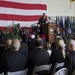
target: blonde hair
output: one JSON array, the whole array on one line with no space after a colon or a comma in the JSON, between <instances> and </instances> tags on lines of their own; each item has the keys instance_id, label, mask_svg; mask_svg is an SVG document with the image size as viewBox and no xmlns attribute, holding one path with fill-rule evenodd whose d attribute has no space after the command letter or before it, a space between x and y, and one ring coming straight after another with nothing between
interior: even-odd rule
<instances>
[{"instance_id":1,"label":"blonde hair","mask_svg":"<svg viewBox=\"0 0 75 75\"><path fill-rule=\"evenodd\" d=\"M51 48L51 46L49 42L46 42L45 47L47 50Z\"/></svg>"},{"instance_id":2,"label":"blonde hair","mask_svg":"<svg viewBox=\"0 0 75 75\"><path fill-rule=\"evenodd\" d=\"M63 39L59 40L58 44L59 44L60 47L63 47L65 44Z\"/></svg>"},{"instance_id":3,"label":"blonde hair","mask_svg":"<svg viewBox=\"0 0 75 75\"><path fill-rule=\"evenodd\" d=\"M63 39L61 37L59 38L55 38L55 41L56 49L59 45L59 40Z\"/></svg>"},{"instance_id":4,"label":"blonde hair","mask_svg":"<svg viewBox=\"0 0 75 75\"><path fill-rule=\"evenodd\" d=\"M59 45L62 49L63 58L65 58L66 53L65 52L64 48L63 47L65 44L63 39L59 40Z\"/></svg>"}]
</instances>

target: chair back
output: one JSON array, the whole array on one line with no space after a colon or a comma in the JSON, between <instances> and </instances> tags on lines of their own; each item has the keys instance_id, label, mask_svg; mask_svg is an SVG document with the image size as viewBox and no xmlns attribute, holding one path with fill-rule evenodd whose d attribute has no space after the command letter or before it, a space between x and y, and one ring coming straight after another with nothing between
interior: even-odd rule
<instances>
[{"instance_id":1,"label":"chair back","mask_svg":"<svg viewBox=\"0 0 75 75\"><path fill-rule=\"evenodd\" d=\"M12 72L7 72L6 75L27 75L27 73L28 69L25 70Z\"/></svg>"},{"instance_id":2,"label":"chair back","mask_svg":"<svg viewBox=\"0 0 75 75\"><path fill-rule=\"evenodd\" d=\"M49 65L44 65L36 66L34 67L32 75L38 74L39 72L43 72L47 71L48 74L52 66L52 64Z\"/></svg>"},{"instance_id":3,"label":"chair back","mask_svg":"<svg viewBox=\"0 0 75 75\"><path fill-rule=\"evenodd\" d=\"M56 72L55 73L54 75L67 75L68 73L68 72L67 68L62 68Z\"/></svg>"},{"instance_id":4,"label":"chair back","mask_svg":"<svg viewBox=\"0 0 75 75\"><path fill-rule=\"evenodd\" d=\"M64 66L64 62L60 63L57 63L56 69L59 68L63 67Z\"/></svg>"},{"instance_id":5,"label":"chair back","mask_svg":"<svg viewBox=\"0 0 75 75\"><path fill-rule=\"evenodd\" d=\"M50 75L55 75L53 74L57 71L55 70L58 69L64 66L64 62L60 63L56 63L54 66Z\"/></svg>"},{"instance_id":6,"label":"chair back","mask_svg":"<svg viewBox=\"0 0 75 75\"><path fill-rule=\"evenodd\" d=\"M4 73L1 73L1 75L4 75Z\"/></svg>"},{"instance_id":7,"label":"chair back","mask_svg":"<svg viewBox=\"0 0 75 75\"><path fill-rule=\"evenodd\" d=\"M3 71L0 75L4 75Z\"/></svg>"},{"instance_id":8,"label":"chair back","mask_svg":"<svg viewBox=\"0 0 75 75\"><path fill-rule=\"evenodd\" d=\"M75 69L72 74L73 75L75 75Z\"/></svg>"}]
</instances>

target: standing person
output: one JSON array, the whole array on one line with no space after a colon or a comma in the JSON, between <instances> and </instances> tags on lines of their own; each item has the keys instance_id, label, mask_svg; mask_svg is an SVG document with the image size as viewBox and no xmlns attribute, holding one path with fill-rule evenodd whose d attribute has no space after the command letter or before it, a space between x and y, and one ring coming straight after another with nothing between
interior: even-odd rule
<instances>
[{"instance_id":1,"label":"standing person","mask_svg":"<svg viewBox=\"0 0 75 75\"><path fill-rule=\"evenodd\" d=\"M45 23L46 25L47 19L47 17L45 13L43 13L43 16L39 19L40 29L40 33L43 34L43 28L42 28Z\"/></svg>"},{"instance_id":2,"label":"standing person","mask_svg":"<svg viewBox=\"0 0 75 75\"><path fill-rule=\"evenodd\" d=\"M2 43L2 38L3 34L1 28L0 30L0 43Z\"/></svg>"},{"instance_id":3,"label":"standing person","mask_svg":"<svg viewBox=\"0 0 75 75\"><path fill-rule=\"evenodd\" d=\"M65 21L65 25L66 31L68 36L70 36L71 32L71 26L70 17L68 15Z\"/></svg>"},{"instance_id":4,"label":"standing person","mask_svg":"<svg viewBox=\"0 0 75 75\"><path fill-rule=\"evenodd\" d=\"M39 25L46 24L47 18L46 14L44 12L42 16L39 20L39 24L41 24Z\"/></svg>"},{"instance_id":5,"label":"standing person","mask_svg":"<svg viewBox=\"0 0 75 75\"><path fill-rule=\"evenodd\" d=\"M35 35L39 34L40 36L40 24L38 23L36 24L38 25L33 28L33 32L35 32Z\"/></svg>"},{"instance_id":6,"label":"standing person","mask_svg":"<svg viewBox=\"0 0 75 75\"><path fill-rule=\"evenodd\" d=\"M27 43L29 50L28 49L29 52L34 50L35 48L35 35L33 34L31 34L30 39Z\"/></svg>"},{"instance_id":7,"label":"standing person","mask_svg":"<svg viewBox=\"0 0 75 75\"><path fill-rule=\"evenodd\" d=\"M41 38L37 38L35 41L36 49L28 54L27 62L28 74L29 75L31 75L33 71L34 66L38 66L48 64L49 62L49 54L44 50L43 49L43 43Z\"/></svg>"}]
</instances>

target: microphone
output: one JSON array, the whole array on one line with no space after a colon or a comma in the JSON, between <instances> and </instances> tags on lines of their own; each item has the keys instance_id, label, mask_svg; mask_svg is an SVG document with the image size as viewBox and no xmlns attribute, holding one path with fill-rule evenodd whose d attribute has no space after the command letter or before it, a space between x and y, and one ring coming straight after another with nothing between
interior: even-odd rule
<instances>
[{"instance_id":1,"label":"microphone","mask_svg":"<svg viewBox=\"0 0 75 75\"><path fill-rule=\"evenodd\" d=\"M48 21L51 22L56 22L56 20L52 19L49 15L48 17Z\"/></svg>"},{"instance_id":2,"label":"microphone","mask_svg":"<svg viewBox=\"0 0 75 75\"><path fill-rule=\"evenodd\" d=\"M48 17L50 21L51 18L52 17Z\"/></svg>"}]
</instances>

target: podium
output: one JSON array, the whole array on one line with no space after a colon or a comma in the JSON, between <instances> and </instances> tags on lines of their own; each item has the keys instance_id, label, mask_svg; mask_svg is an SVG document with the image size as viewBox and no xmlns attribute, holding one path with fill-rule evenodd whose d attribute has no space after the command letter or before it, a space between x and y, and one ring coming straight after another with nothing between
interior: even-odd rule
<instances>
[{"instance_id":1,"label":"podium","mask_svg":"<svg viewBox=\"0 0 75 75\"><path fill-rule=\"evenodd\" d=\"M46 37L47 42L50 42L52 44L54 41L54 31L56 24L54 23L47 23L49 24L45 24L41 27L43 27L43 34L47 36Z\"/></svg>"}]
</instances>

